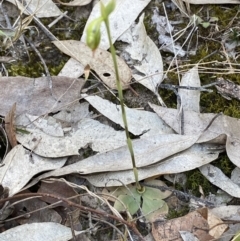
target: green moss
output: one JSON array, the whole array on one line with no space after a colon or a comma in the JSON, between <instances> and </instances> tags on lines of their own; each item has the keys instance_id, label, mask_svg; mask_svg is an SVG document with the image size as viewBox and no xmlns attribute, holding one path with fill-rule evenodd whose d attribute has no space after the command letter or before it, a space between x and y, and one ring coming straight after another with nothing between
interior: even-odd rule
<instances>
[{"instance_id":1,"label":"green moss","mask_svg":"<svg viewBox=\"0 0 240 241\"><path fill-rule=\"evenodd\" d=\"M186 207L181 208L180 210L170 209L168 215L167 214L167 219L170 219L168 220L172 219L185 216L185 215L189 213L189 207L186 206Z\"/></svg>"},{"instance_id":2,"label":"green moss","mask_svg":"<svg viewBox=\"0 0 240 241\"><path fill-rule=\"evenodd\" d=\"M215 166L222 170L223 173L229 177L230 177L232 172L235 167L235 166L229 159L226 153L220 155L219 159L211 163Z\"/></svg>"},{"instance_id":3,"label":"green moss","mask_svg":"<svg viewBox=\"0 0 240 241\"><path fill-rule=\"evenodd\" d=\"M185 173L187 176L187 181L186 186L187 190L191 190L192 194L196 196L200 196L201 195L199 191L199 186L201 186L205 194L212 193L216 193L217 189L217 188L210 183L201 173L198 169L196 169Z\"/></svg>"}]
</instances>

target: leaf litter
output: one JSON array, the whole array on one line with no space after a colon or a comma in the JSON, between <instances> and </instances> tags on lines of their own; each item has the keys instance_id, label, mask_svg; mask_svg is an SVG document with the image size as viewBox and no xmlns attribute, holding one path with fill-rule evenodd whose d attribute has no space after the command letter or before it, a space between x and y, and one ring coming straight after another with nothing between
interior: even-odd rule
<instances>
[{"instance_id":1,"label":"leaf litter","mask_svg":"<svg viewBox=\"0 0 240 241\"><path fill-rule=\"evenodd\" d=\"M0 114L7 117L11 125L8 134L13 139L12 143L16 144L14 132L14 111L10 109L16 104L16 116L15 125L25 131L24 133L16 132L16 139L22 145L16 145L4 159L0 171L1 183L4 189L9 190L9 197L14 195L46 178L78 173L96 187L110 187L128 185L135 182L130 156L127 148L125 135L123 131L112 127L95 119L97 117L89 111L89 105L84 102L79 103L81 89L85 81L75 78L82 73L78 70L72 72L75 77L53 77L53 94L49 89L49 83L48 78L0 77L0 95L1 100ZM200 90L179 89L178 93L179 97L178 109L172 109L149 103L155 113L143 110L127 108L127 116L129 123L129 130L134 136L133 145L136 158L136 163L139 170L139 181L166 174L175 174L199 168L203 175L212 183L234 197L239 197L239 187L236 178L232 180L222 173L220 169L210 164L225 149L230 160L238 167L240 158L238 151L239 142L238 119L213 113L205 114L200 113ZM138 23L133 23L137 16L150 1L143 1L137 5L117 1L117 11L113 14L111 24L118 24L117 28L113 28L113 42L118 38L129 43L125 50L129 55L134 64L130 69L124 61L119 58L122 80L127 87L132 76L143 85L155 93L158 86L163 80L163 64L161 56L154 43L146 34L143 22L144 15L140 16ZM89 65L111 89L115 89L114 74L109 53L105 51L108 47L105 31L103 27L101 49L94 57L84 44L84 34L81 42L71 40L54 42L61 50L77 60L71 67L77 67L81 62L84 66ZM34 224L26 224L8 230L0 234L2 240L9 240L16 235L22 240L26 239L26 232L33 231L35 236L31 236L31 240L53 240L57 237L54 232L58 229L61 233L58 240L67 240L72 237L71 229L56 223L44 223L38 222L36 232ZM154 187L146 190L154 190L155 194L151 193L126 197L125 189L118 195L119 200L128 199L130 214L135 213L139 208L146 217L153 222L162 216L161 212L149 214L154 206L159 212L163 208L164 214L168 214L168 207L162 197L158 199L160 191ZM105 117L123 128L119 106L97 96L84 96L85 100ZM180 82L180 86L201 88L198 72L198 64L185 74ZM189 221L186 230L193 234L189 218L193 218L193 225L198 218L202 226L208 229L216 224L206 219L206 214L190 213L193 217L185 216L176 221L185 225L185 219ZM170 222L173 227L179 226L171 221L163 222L161 227L155 226L152 232L155 240L159 240L159 236L166 231L166 226ZM206 233L193 233L205 239L219 238L225 230L225 225L222 230ZM89 147L98 154L84 158L78 157L79 150ZM134 5L135 11L126 22L117 20L117 16L125 16L126 12L131 11ZM99 3L93 10L88 22L99 14ZM65 165L67 157L76 156L76 163ZM187 235L180 228L174 238ZM120 202L115 202L115 208L119 211L125 211L125 207L119 208ZM130 36L134 34L139 35L140 40L136 41ZM76 4L87 4L89 1L75 1ZM51 230L47 238L43 235L45 228L47 233ZM142 52L137 50L141 45L145 46ZM99 62L99 56L105 56ZM136 188L132 188L132 193L136 192ZM157 60L158 65L152 65ZM215 223L222 223L218 219ZM41 225L41 234L38 230ZM65 75L63 70L60 75ZM138 56L136 52L143 54Z\"/></svg>"}]
</instances>

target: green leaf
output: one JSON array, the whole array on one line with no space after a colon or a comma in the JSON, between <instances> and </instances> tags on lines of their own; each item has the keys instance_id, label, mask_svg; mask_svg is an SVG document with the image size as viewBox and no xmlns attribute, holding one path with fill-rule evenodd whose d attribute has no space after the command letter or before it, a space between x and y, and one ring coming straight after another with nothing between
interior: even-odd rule
<instances>
[{"instance_id":1,"label":"green leaf","mask_svg":"<svg viewBox=\"0 0 240 241\"><path fill-rule=\"evenodd\" d=\"M210 23L208 22L202 22L201 24L204 28L208 28L210 25Z\"/></svg>"},{"instance_id":2,"label":"green leaf","mask_svg":"<svg viewBox=\"0 0 240 241\"><path fill-rule=\"evenodd\" d=\"M120 212L126 211L126 209L128 210L131 215L135 214L138 210L140 206L141 197L138 193L134 193L136 194L132 196L128 194L126 195L122 195L118 196L118 200L114 203L114 208L115 208ZM122 201L125 205L127 207L124 207L120 201Z\"/></svg>"}]
</instances>

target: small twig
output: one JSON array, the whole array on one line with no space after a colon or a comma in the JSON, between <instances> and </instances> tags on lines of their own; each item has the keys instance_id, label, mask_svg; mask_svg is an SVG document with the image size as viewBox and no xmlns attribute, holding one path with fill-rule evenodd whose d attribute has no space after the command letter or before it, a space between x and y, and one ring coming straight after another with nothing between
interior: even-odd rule
<instances>
[{"instance_id":1,"label":"small twig","mask_svg":"<svg viewBox=\"0 0 240 241\"><path fill-rule=\"evenodd\" d=\"M144 241L143 237L142 236L135 226L136 225L132 222L125 221L125 220L113 215L100 211L87 207L80 205L68 200L67 198L62 197L51 194L45 193L27 193L23 194L19 194L11 197L5 198L0 200L0 203L3 203L11 200L28 197L38 197L39 199L39 196L44 197L50 197L63 202L67 204L68 206L75 207L79 208L79 209L87 212L91 212L96 214L107 218L111 218L126 225L143 241Z\"/></svg>"},{"instance_id":2,"label":"small twig","mask_svg":"<svg viewBox=\"0 0 240 241\"><path fill-rule=\"evenodd\" d=\"M210 87L216 85L218 83L219 85L219 82L214 82L214 83L207 85L199 87L185 86L181 86L169 84L160 84L159 87L161 88L173 90L176 89L182 89L193 90L197 90L205 92L209 92L210 93L214 91L207 89L206 88L206 87Z\"/></svg>"},{"instance_id":3,"label":"small twig","mask_svg":"<svg viewBox=\"0 0 240 241\"><path fill-rule=\"evenodd\" d=\"M67 15L68 11L66 11L63 13L52 22L48 25L48 28L51 28L53 26L60 20Z\"/></svg>"}]
</instances>

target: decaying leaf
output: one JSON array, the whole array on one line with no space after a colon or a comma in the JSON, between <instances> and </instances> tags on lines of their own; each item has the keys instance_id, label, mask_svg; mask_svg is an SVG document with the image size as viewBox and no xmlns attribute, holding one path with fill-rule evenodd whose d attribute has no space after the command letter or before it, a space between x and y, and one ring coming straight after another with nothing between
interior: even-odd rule
<instances>
[{"instance_id":1,"label":"decaying leaf","mask_svg":"<svg viewBox=\"0 0 240 241\"><path fill-rule=\"evenodd\" d=\"M111 32L112 42L114 43L131 25L151 0L141 0L143 1L135 0L116 0L116 7L109 17L109 21ZM71 58L65 65L59 74L60 76L78 77L83 74L84 66L78 62ZM100 2L94 6L94 7L89 17L87 22L82 36L81 41L85 43L86 41L86 31L88 24L101 15ZM105 50L109 49L109 43L107 34L105 26L102 25L101 30L101 39L99 47ZM105 5L107 4L108 0L104 0L101 2Z\"/></svg>"},{"instance_id":2,"label":"decaying leaf","mask_svg":"<svg viewBox=\"0 0 240 241\"><path fill-rule=\"evenodd\" d=\"M15 216L22 215L24 209L25 213L29 213L27 212L33 212L28 218L24 217L18 218L18 223L23 224L37 223L46 222L62 223L62 218L58 213L58 212L51 208L47 208L49 204L39 199L35 199L33 200L31 199L29 200L22 201L14 205L16 212ZM21 194L30 192L26 191L25 192L21 192ZM40 209L39 211L35 212L34 211L38 209Z\"/></svg>"},{"instance_id":3,"label":"decaying leaf","mask_svg":"<svg viewBox=\"0 0 240 241\"><path fill-rule=\"evenodd\" d=\"M114 179L118 173L121 173L120 170L130 170L131 176L129 175L132 179L124 180L124 176L122 176L118 179L126 183L131 183L135 181L134 176L132 169L132 164L130 154L127 146L124 146L105 153L101 153L90 157L70 165L64 167L58 170L44 174L35 179L31 184L32 185L44 178L55 176L61 176L66 175L72 173L89 174L101 172L114 172ZM149 166L157 162L164 160L175 153L181 152L194 144L197 137L176 135L172 134L166 135L161 134L133 141L133 146L135 154L136 164L141 173L141 167ZM101 180L99 185L103 186L108 185L108 179L106 183ZM119 186L119 183L116 179L115 186ZM154 175L152 172L150 176ZM171 148L167 148L170 146L171 144ZM141 176L144 171L142 171Z\"/></svg>"},{"instance_id":4,"label":"decaying leaf","mask_svg":"<svg viewBox=\"0 0 240 241\"><path fill-rule=\"evenodd\" d=\"M52 222L44 222L42 223L38 223L26 224L15 227L8 230L4 232L0 233L0 240L3 241L16 241L16 236L18 241L23 241L27 240L36 241L67 241L71 239L72 237L72 233L71 228L66 227L60 224ZM85 232L83 231L75 231L76 235Z\"/></svg>"},{"instance_id":5,"label":"decaying leaf","mask_svg":"<svg viewBox=\"0 0 240 241\"><path fill-rule=\"evenodd\" d=\"M52 88L54 97L53 97L49 88L49 82L47 77L34 78L22 77L0 77L0 103L1 101L0 110L0 115L5 116L12 107L15 102L17 105L16 115L26 113L39 116L51 112L55 112L60 110L63 106L65 107L80 98L80 92L82 87L85 82L84 79L77 79L65 77L52 77Z\"/></svg>"},{"instance_id":6,"label":"decaying leaf","mask_svg":"<svg viewBox=\"0 0 240 241\"><path fill-rule=\"evenodd\" d=\"M63 2L59 0L56 0L57 2L63 5L70 6L83 6L88 4L93 0L75 0L71 1L68 3Z\"/></svg>"},{"instance_id":7,"label":"decaying leaf","mask_svg":"<svg viewBox=\"0 0 240 241\"><path fill-rule=\"evenodd\" d=\"M125 107L126 114L128 122L128 129L132 134L137 135L141 135L141 138L155 134L169 134L173 133L172 129L167 126L156 114L151 112L133 109L131 108ZM85 99L96 109L102 114L112 121L120 125L124 129L124 125L122 119L121 109L120 105L113 104L113 103L98 96L86 96Z\"/></svg>"},{"instance_id":8,"label":"decaying leaf","mask_svg":"<svg viewBox=\"0 0 240 241\"><path fill-rule=\"evenodd\" d=\"M35 153L41 156L48 157L61 157L75 155L79 155L79 149L89 146L91 147L93 151L100 152L110 151L111 150L117 148L126 144L126 139L124 131L116 131L111 127L107 125L102 124L98 121L88 118L90 119L84 119L79 121L75 127L70 129L64 136L58 136L54 133L50 135L39 129L34 126L27 125L26 130L31 133L27 135L21 133L17 133L17 140L26 148L31 150ZM17 125L21 125L24 118L23 114L21 121L19 117L16 121Z\"/></svg>"},{"instance_id":9,"label":"decaying leaf","mask_svg":"<svg viewBox=\"0 0 240 241\"><path fill-rule=\"evenodd\" d=\"M123 51L128 53L132 59L137 63L133 64L134 68L132 71L133 72L133 76L136 80L154 93L156 93L157 86L162 82L163 78L163 65L162 58L160 52L154 42L150 38L147 34L143 21L144 17L144 14L142 14L139 19L139 21L137 24L133 24L124 34L120 36L119 40L123 41L128 43L128 45ZM140 72L141 74L136 73L136 70ZM135 39L134 36L139 36Z\"/></svg>"},{"instance_id":10,"label":"decaying leaf","mask_svg":"<svg viewBox=\"0 0 240 241\"><path fill-rule=\"evenodd\" d=\"M23 11L25 14L29 14L30 13L25 10L26 6L29 11L31 11L30 14L34 14L38 17L40 18L47 17L55 17L61 15L62 13L61 11L57 6L52 0L40 0L42 1L36 0L26 0L26 5L23 5L22 2L20 2L12 0L6 0L11 3L18 6L19 10Z\"/></svg>"},{"instance_id":11,"label":"decaying leaf","mask_svg":"<svg viewBox=\"0 0 240 241\"><path fill-rule=\"evenodd\" d=\"M184 1L191 4L237 4L240 2L237 0L182 0Z\"/></svg>"},{"instance_id":12,"label":"decaying leaf","mask_svg":"<svg viewBox=\"0 0 240 241\"><path fill-rule=\"evenodd\" d=\"M210 113L201 114L193 111L184 111L184 133L188 135L200 135L200 136L197 142L199 143L203 142L212 141L217 142L222 144L226 143L226 148L227 154L229 158L236 166L240 167L240 154L239 149L240 143L239 139L240 135L240 128L239 130L240 119L230 117L225 115L221 115ZM177 132L179 132L179 119L178 110L168 108L164 108L153 104L149 104L159 116L171 127ZM226 139L221 137L226 136Z\"/></svg>"},{"instance_id":13,"label":"decaying leaf","mask_svg":"<svg viewBox=\"0 0 240 241\"><path fill-rule=\"evenodd\" d=\"M36 155L36 154L32 153L28 150L24 149L22 145L17 145L8 153L6 157L3 161L4 165L0 167L0 181L3 186L9 188L9 197L19 192L29 181L33 176L44 171L56 169L62 167L68 158L49 159L42 157Z\"/></svg>"},{"instance_id":14,"label":"decaying leaf","mask_svg":"<svg viewBox=\"0 0 240 241\"><path fill-rule=\"evenodd\" d=\"M207 215L206 217L201 214L200 211L194 211L182 217L173 219L163 222L154 222L152 228L152 232L153 236L156 241L163 241L172 240L181 241L182 239L180 234L179 231L187 231L191 233L195 236L200 240L208 241L213 240L213 235L212 237L209 233L209 227L207 219Z\"/></svg>"},{"instance_id":15,"label":"decaying leaf","mask_svg":"<svg viewBox=\"0 0 240 241\"><path fill-rule=\"evenodd\" d=\"M71 40L64 41L53 41L56 47L57 47L64 53L72 57L78 61L84 66L89 65L98 75L105 84L112 89L117 89L116 83L116 79L115 75L114 66L112 59L111 53L99 48L95 50L93 55L92 50L84 43L79 41ZM124 89L128 88L128 86L131 80L131 72L129 68L126 64L121 58L117 57L117 61L119 70L119 74L120 80Z\"/></svg>"},{"instance_id":16,"label":"decaying leaf","mask_svg":"<svg viewBox=\"0 0 240 241\"><path fill-rule=\"evenodd\" d=\"M15 147L17 145L16 134L16 130L14 121L16 109L16 103L14 103L11 109L8 113L5 118L5 128L8 138L9 141L11 145L11 147Z\"/></svg>"},{"instance_id":17,"label":"decaying leaf","mask_svg":"<svg viewBox=\"0 0 240 241\"><path fill-rule=\"evenodd\" d=\"M201 172L211 183L220 188L232 196L235 197L239 198L240 196L240 187L236 184L230 179L218 168L212 165L208 164L199 168L199 169Z\"/></svg>"},{"instance_id":18,"label":"decaying leaf","mask_svg":"<svg viewBox=\"0 0 240 241\"><path fill-rule=\"evenodd\" d=\"M184 172L195 169L212 161L217 159L220 152L224 151L225 148L218 145L213 145L203 143L205 144L194 144L193 146L186 150L167 158L163 161L159 163L141 168L138 168L138 176L139 180L143 180L150 177L167 174L172 174ZM120 184L118 180L127 185L135 182L134 174L132 170L125 170L127 171L107 172L101 173L84 176L87 180L95 186L103 187L106 186L119 186Z\"/></svg>"},{"instance_id":19,"label":"decaying leaf","mask_svg":"<svg viewBox=\"0 0 240 241\"><path fill-rule=\"evenodd\" d=\"M200 92L199 90L195 90L179 89L178 92L181 99L181 107L179 102L178 104L178 108L181 108L182 106L183 110L185 110L194 111L199 113L200 111ZM198 71L198 67L197 65L184 74L181 80L180 86L200 87L201 86Z\"/></svg>"}]
</instances>

